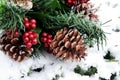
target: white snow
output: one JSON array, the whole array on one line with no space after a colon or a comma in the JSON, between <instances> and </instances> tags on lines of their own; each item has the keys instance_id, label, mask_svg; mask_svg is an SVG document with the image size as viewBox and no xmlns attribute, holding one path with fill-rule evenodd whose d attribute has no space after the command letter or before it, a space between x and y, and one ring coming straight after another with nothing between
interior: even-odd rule
<instances>
[{"instance_id":1,"label":"white snow","mask_svg":"<svg viewBox=\"0 0 120 80\"><path fill-rule=\"evenodd\" d=\"M93 46L95 47L89 48L87 50L87 55L85 59L84 61L84 59L79 62L66 61L62 61L58 59L54 56L45 52L42 52L43 56L42 54L39 59L32 59L30 58L20 63L18 62L16 62L7 56L1 51L0 52L0 80L52 80L55 76L56 74L60 75L60 78L57 80L99 80L99 77L101 77L109 80L112 73L117 73L117 75L116 80L120 80L120 37L120 32L116 32L113 30L120 29L120 19L117 17L120 17L120 10L119 12L120 6L120 1L118 0L91 0L92 3L95 4L95 7L101 6L98 12L97 13L99 16L101 22L103 23L107 21L112 19L112 21L102 26L103 29L106 33L107 39L107 43L102 49L102 47L98 50L96 45ZM82 76L73 72L74 68L78 65L79 65L85 70L86 70L91 66L97 67L98 71L99 72L90 77L88 76ZM117 61L113 62L107 62L103 57L109 49L109 51L110 51ZM30 69L38 68L40 67L44 67L41 72L30 72ZM29 76L28 73L29 73L31 74ZM24 76L23 78L21 77Z\"/></svg>"}]
</instances>

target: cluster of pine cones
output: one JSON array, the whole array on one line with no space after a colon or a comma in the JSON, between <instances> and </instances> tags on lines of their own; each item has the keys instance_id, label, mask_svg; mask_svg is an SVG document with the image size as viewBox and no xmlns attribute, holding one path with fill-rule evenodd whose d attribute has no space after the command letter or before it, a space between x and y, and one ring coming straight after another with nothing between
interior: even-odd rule
<instances>
[{"instance_id":1,"label":"cluster of pine cones","mask_svg":"<svg viewBox=\"0 0 120 80\"><path fill-rule=\"evenodd\" d=\"M26 46L22 41L20 37L15 37L9 38L6 32L3 32L3 33L0 39L1 49L1 50L5 52L5 54L7 54L8 55L16 61L19 61L20 62L27 58L33 51L33 48L27 48Z\"/></svg>"}]
</instances>

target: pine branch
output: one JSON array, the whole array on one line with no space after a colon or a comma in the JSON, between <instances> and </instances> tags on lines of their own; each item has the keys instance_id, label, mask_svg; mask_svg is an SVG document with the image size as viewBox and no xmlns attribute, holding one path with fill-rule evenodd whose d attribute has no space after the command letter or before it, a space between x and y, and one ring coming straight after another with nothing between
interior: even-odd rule
<instances>
[{"instance_id":1,"label":"pine branch","mask_svg":"<svg viewBox=\"0 0 120 80\"><path fill-rule=\"evenodd\" d=\"M1 26L0 29L11 29L12 31L15 27L19 27L17 28L24 30L23 19L25 15L27 12L27 11L22 8L18 6L13 5L10 3L6 3L6 5L2 5L0 6L4 9L0 12L1 13L0 26Z\"/></svg>"}]
</instances>

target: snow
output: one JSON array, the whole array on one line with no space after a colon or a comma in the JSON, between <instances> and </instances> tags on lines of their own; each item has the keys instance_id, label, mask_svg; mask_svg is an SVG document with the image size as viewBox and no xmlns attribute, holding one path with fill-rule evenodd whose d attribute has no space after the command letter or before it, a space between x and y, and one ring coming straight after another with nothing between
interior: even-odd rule
<instances>
[{"instance_id":1,"label":"snow","mask_svg":"<svg viewBox=\"0 0 120 80\"><path fill-rule=\"evenodd\" d=\"M119 39L120 32L115 32L116 29L120 29L120 19L117 17L120 17L119 8L120 10L120 1L118 0L91 0L92 3L95 4L95 7L101 6L98 12L97 13L99 16L101 22L103 23L112 19L112 21L102 26L103 30L106 32L107 40L107 44L102 48L101 46L99 50L98 50L96 45L93 45L95 46L91 48L87 48L87 52L86 50L87 55L84 61L84 59L83 59L79 62L73 62L69 60L70 61L63 61L58 59L54 56L43 51L43 52L40 53L44 54L39 57L41 58L34 59L30 58L20 63L18 62L16 62L7 56L1 51L0 52L0 80L51 80L56 76L54 75L58 75L60 76L58 80L99 80L99 77L101 77L109 80L112 73L117 73L117 75L116 80L120 80L120 37ZM86 70L91 66L93 66L97 68L99 72L94 75L89 77L90 76L82 76L78 74L74 73L74 68L78 65L79 65L85 70ZM111 62L107 62L103 57L107 52L108 50L110 51L117 61ZM30 72L30 69L33 69L38 68L41 67L43 68L41 72Z\"/></svg>"}]
</instances>

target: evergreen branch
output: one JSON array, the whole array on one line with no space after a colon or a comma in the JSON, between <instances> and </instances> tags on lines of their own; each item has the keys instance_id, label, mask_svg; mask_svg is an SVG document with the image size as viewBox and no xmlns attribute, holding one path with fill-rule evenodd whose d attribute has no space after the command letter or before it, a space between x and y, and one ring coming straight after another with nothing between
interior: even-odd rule
<instances>
[{"instance_id":1,"label":"evergreen branch","mask_svg":"<svg viewBox=\"0 0 120 80\"><path fill-rule=\"evenodd\" d=\"M90 46L94 44L92 43L97 43L99 49L99 44L103 45L103 41L106 41L106 38L105 33L99 26L97 22L93 22L89 20L84 17L83 16L81 13L77 14L75 14L72 12L70 13L63 13L65 14L60 13L59 15L55 16L50 16L50 15L48 16L46 21L44 21L44 24L43 22L45 28L48 29L56 30L56 31L64 27L73 28L75 28L79 30L83 37L85 41L85 44Z\"/></svg>"},{"instance_id":2,"label":"evergreen branch","mask_svg":"<svg viewBox=\"0 0 120 80\"><path fill-rule=\"evenodd\" d=\"M17 28L24 30L23 19L25 15L27 12L27 11L22 8L18 6L12 5L12 3L7 4L6 2L6 5L2 5L0 6L4 9L1 11L0 12L1 14L2 12L1 16L2 15L0 19L0 27L1 25L0 29L11 29L12 31L15 27L19 27Z\"/></svg>"}]
</instances>

